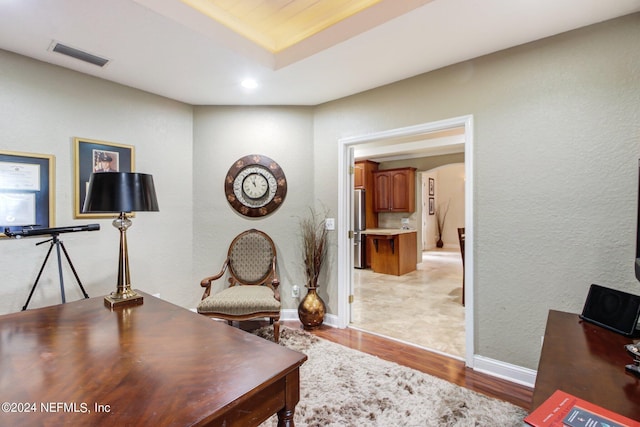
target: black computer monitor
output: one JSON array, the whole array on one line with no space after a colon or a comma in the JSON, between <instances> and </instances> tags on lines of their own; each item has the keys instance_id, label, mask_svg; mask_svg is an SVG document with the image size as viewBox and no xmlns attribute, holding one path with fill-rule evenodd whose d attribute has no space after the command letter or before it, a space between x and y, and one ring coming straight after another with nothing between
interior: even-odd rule
<instances>
[{"instance_id":1,"label":"black computer monitor","mask_svg":"<svg viewBox=\"0 0 640 427\"><path fill-rule=\"evenodd\" d=\"M639 159L638 170L639 168L638 175L638 190L637 211L638 217L637 221L636 240L636 245L635 268L635 274L636 278L640 281L640 161Z\"/></svg>"}]
</instances>

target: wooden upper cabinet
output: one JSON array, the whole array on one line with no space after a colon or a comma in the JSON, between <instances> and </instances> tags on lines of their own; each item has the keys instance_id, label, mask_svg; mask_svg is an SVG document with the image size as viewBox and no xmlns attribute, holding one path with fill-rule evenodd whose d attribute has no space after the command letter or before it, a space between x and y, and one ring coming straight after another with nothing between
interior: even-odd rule
<instances>
[{"instance_id":1,"label":"wooden upper cabinet","mask_svg":"<svg viewBox=\"0 0 640 427\"><path fill-rule=\"evenodd\" d=\"M354 163L354 188L365 189L365 206L366 228L378 228L378 216L374 210L374 192L373 171L378 170L378 163L370 160L360 160Z\"/></svg>"},{"instance_id":2,"label":"wooden upper cabinet","mask_svg":"<svg viewBox=\"0 0 640 427\"><path fill-rule=\"evenodd\" d=\"M356 162L354 166L354 188L359 189L365 189L365 164L362 162Z\"/></svg>"},{"instance_id":3,"label":"wooden upper cabinet","mask_svg":"<svg viewBox=\"0 0 640 427\"><path fill-rule=\"evenodd\" d=\"M370 160L360 160L355 162L354 167L354 187L359 189L363 189L371 191L373 184L373 179L372 172L378 170L378 163Z\"/></svg>"},{"instance_id":4,"label":"wooden upper cabinet","mask_svg":"<svg viewBox=\"0 0 640 427\"><path fill-rule=\"evenodd\" d=\"M415 168L399 168L397 169L380 170L373 172L374 184L374 212L415 212Z\"/></svg>"},{"instance_id":5,"label":"wooden upper cabinet","mask_svg":"<svg viewBox=\"0 0 640 427\"><path fill-rule=\"evenodd\" d=\"M373 174L374 180L374 211L379 212L386 212L390 211L391 205L390 188L391 186L389 173L385 171L379 171Z\"/></svg>"}]
</instances>

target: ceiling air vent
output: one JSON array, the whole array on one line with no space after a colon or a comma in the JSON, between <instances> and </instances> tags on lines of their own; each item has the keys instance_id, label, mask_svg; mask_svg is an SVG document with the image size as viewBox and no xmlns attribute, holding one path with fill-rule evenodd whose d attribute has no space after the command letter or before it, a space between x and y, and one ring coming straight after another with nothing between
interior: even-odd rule
<instances>
[{"instance_id":1,"label":"ceiling air vent","mask_svg":"<svg viewBox=\"0 0 640 427\"><path fill-rule=\"evenodd\" d=\"M66 55L101 67L105 66L109 61L109 60L65 45L60 43L54 42L54 47L53 45L52 51Z\"/></svg>"}]
</instances>

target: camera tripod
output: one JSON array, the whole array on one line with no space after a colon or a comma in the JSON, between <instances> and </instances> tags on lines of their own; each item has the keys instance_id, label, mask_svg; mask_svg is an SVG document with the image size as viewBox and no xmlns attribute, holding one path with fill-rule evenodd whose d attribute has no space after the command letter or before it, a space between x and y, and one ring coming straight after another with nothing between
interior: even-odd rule
<instances>
[{"instance_id":1,"label":"camera tripod","mask_svg":"<svg viewBox=\"0 0 640 427\"><path fill-rule=\"evenodd\" d=\"M50 242L50 246L45 258L25 304L22 309L22 312L26 310L39 281L53 248L55 245L57 252L57 260L59 276L61 295L62 303L66 303L65 295L61 256L60 249L61 247L70 267L85 298L89 298L89 297L84 288L74 267L63 243L58 237L58 233L53 233L52 238L35 244L37 246L49 242Z\"/></svg>"}]
</instances>

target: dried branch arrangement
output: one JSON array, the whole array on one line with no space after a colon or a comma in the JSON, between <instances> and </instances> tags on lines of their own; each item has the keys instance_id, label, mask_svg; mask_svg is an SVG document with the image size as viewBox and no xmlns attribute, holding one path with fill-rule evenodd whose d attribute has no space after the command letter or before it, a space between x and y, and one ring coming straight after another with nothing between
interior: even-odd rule
<instances>
[{"instance_id":1,"label":"dried branch arrangement","mask_svg":"<svg viewBox=\"0 0 640 427\"><path fill-rule=\"evenodd\" d=\"M310 208L310 215L300 220L300 226L305 274L307 282L306 287L311 288L317 287L318 280L327 252L327 242L328 232L325 226L325 218L318 215L314 210Z\"/></svg>"}]
</instances>

